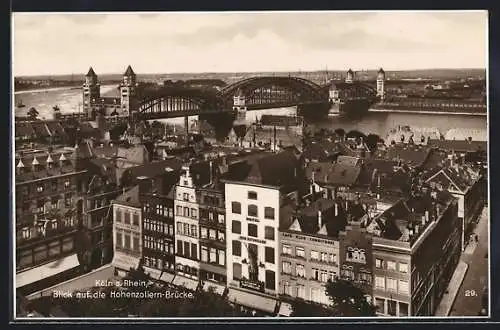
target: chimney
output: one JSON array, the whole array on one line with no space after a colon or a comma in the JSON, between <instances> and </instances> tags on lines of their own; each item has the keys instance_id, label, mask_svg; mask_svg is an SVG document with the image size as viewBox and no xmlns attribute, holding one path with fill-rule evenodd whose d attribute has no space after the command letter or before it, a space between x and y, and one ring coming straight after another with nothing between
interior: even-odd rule
<instances>
[{"instance_id":1,"label":"chimney","mask_svg":"<svg viewBox=\"0 0 500 330\"><path fill-rule=\"evenodd\" d=\"M429 221L429 212L427 209L425 212L425 222L428 223Z\"/></svg>"},{"instance_id":2,"label":"chimney","mask_svg":"<svg viewBox=\"0 0 500 330\"><path fill-rule=\"evenodd\" d=\"M318 210L317 221L318 219L318 228L321 229L322 227L322 214L321 210Z\"/></svg>"},{"instance_id":3,"label":"chimney","mask_svg":"<svg viewBox=\"0 0 500 330\"><path fill-rule=\"evenodd\" d=\"M338 205L336 202L334 205L334 216L338 216Z\"/></svg>"},{"instance_id":4,"label":"chimney","mask_svg":"<svg viewBox=\"0 0 500 330\"><path fill-rule=\"evenodd\" d=\"M425 215L422 215L421 219L421 223L423 227L426 223L426 219Z\"/></svg>"},{"instance_id":5,"label":"chimney","mask_svg":"<svg viewBox=\"0 0 500 330\"><path fill-rule=\"evenodd\" d=\"M416 225L415 228L415 234L418 234L419 232L419 225Z\"/></svg>"}]
</instances>

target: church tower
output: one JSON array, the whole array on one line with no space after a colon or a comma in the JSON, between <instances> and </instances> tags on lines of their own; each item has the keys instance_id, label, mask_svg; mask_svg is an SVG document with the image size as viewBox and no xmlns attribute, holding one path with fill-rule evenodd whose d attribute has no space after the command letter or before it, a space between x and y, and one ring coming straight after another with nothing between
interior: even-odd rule
<instances>
[{"instance_id":1,"label":"church tower","mask_svg":"<svg viewBox=\"0 0 500 330\"><path fill-rule=\"evenodd\" d=\"M100 85L98 79L98 77L91 66L88 72L85 77L85 81L83 85L83 110L86 115L88 119L92 120L92 113L93 103L97 102L100 97Z\"/></svg>"},{"instance_id":2,"label":"church tower","mask_svg":"<svg viewBox=\"0 0 500 330\"><path fill-rule=\"evenodd\" d=\"M122 114L126 115L130 115L132 111L137 111L135 101L137 83L136 80L136 75L132 69L130 65L129 65L126 70L123 76L123 80L120 86L121 98L121 102Z\"/></svg>"},{"instance_id":3,"label":"church tower","mask_svg":"<svg viewBox=\"0 0 500 330\"><path fill-rule=\"evenodd\" d=\"M385 100L386 95L385 92L385 72L381 67L377 74L376 87L377 97L379 97L381 101Z\"/></svg>"}]
</instances>

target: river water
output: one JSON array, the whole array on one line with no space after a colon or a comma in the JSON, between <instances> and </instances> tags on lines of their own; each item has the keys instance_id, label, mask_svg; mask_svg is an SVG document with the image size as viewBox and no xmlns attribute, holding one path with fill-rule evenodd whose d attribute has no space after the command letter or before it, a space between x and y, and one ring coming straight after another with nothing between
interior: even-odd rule
<instances>
[{"instance_id":1,"label":"river water","mask_svg":"<svg viewBox=\"0 0 500 330\"><path fill-rule=\"evenodd\" d=\"M360 119L350 119L339 117L329 117L319 123L310 125L316 128L326 128L331 129L342 128L347 131L357 130L367 134L372 133L384 137L392 129L399 126L406 126L424 128L436 128L444 135L448 130L453 129L484 130L485 134L487 130L487 121L485 117L462 115L440 115L393 113L370 112ZM60 108L62 113L80 112L82 100L82 89L64 88L37 90L18 92L14 94L15 115L24 116L31 107L35 107L40 114L40 118L52 119L52 107L56 105ZM253 122L263 114L291 115L296 114L296 107L289 108L271 109L247 112L247 122ZM101 95L117 87L112 85L102 85ZM183 118L161 120L171 123L183 123ZM21 100L25 107L20 108L16 106ZM191 117L190 120L196 120L196 117Z\"/></svg>"}]
</instances>

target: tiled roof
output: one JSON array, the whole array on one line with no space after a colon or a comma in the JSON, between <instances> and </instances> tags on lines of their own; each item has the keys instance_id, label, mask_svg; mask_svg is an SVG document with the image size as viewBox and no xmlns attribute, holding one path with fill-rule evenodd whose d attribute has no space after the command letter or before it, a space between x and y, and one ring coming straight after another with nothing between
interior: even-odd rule
<instances>
[{"instance_id":1,"label":"tiled roof","mask_svg":"<svg viewBox=\"0 0 500 330\"><path fill-rule=\"evenodd\" d=\"M397 161L400 160L407 164L411 166L419 166L423 165L430 153L430 148L423 146L408 144L396 144L387 148L386 157L384 158Z\"/></svg>"},{"instance_id":2,"label":"tiled roof","mask_svg":"<svg viewBox=\"0 0 500 330\"><path fill-rule=\"evenodd\" d=\"M147 163L149 157L147 149L142 145L138 145L136 146L132 146L127 148L123 147L119 147L117 151L117 163L125 162L128 163L142 164Z\"/></svg>"},{"instance_id":3,"label":"tiled roof","mask_svg":"<svg viewBox=\"0 0 500 330\"><path fill-rule=\"evenodd\" d=\"M306 159L322 161L325 160L330 159L338 155L342 152L340 145L333 142L327 141L320 142L314 142L305 146L304 149L303 155Z\"/></svg>"},{"instance_id":4,"label":"tiled roof","mask_svg":"<svg viewBox=\"0 0 500 330\"><path fill-rule=\"evenodd\" d=\"M314 182L326 185L354 185L358 179L358 178L362 169L358 166L352 166L343 164L333 163L326 163L323 162L319 163L309 163L306 169L306 176L309 180L313 180L313 174L314 176Z\"/></svg>"}]
</instances>

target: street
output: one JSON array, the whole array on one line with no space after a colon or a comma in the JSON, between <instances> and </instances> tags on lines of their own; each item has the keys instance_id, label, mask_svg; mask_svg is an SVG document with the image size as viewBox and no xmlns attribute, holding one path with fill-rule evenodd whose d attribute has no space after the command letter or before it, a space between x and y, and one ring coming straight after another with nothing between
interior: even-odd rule
<instances>
[{"instance_id":1,"label":"street","mask_svg":"<svg viewBox=\"0 0 500 330\"><path fill-rule=\"evenodd\" d=\"M485 257L488 252L488 209L486 206L483 210L476 228L474 231L478 236L479 241L472 253L468 253L468 249L462 254L461 261L466 262L469 266L467 273L459 290L451 311L449 316L477 316L482 307L481 304L481 298L485 287L488 287L489 257Z\"/></svg>"}]
</instances>

